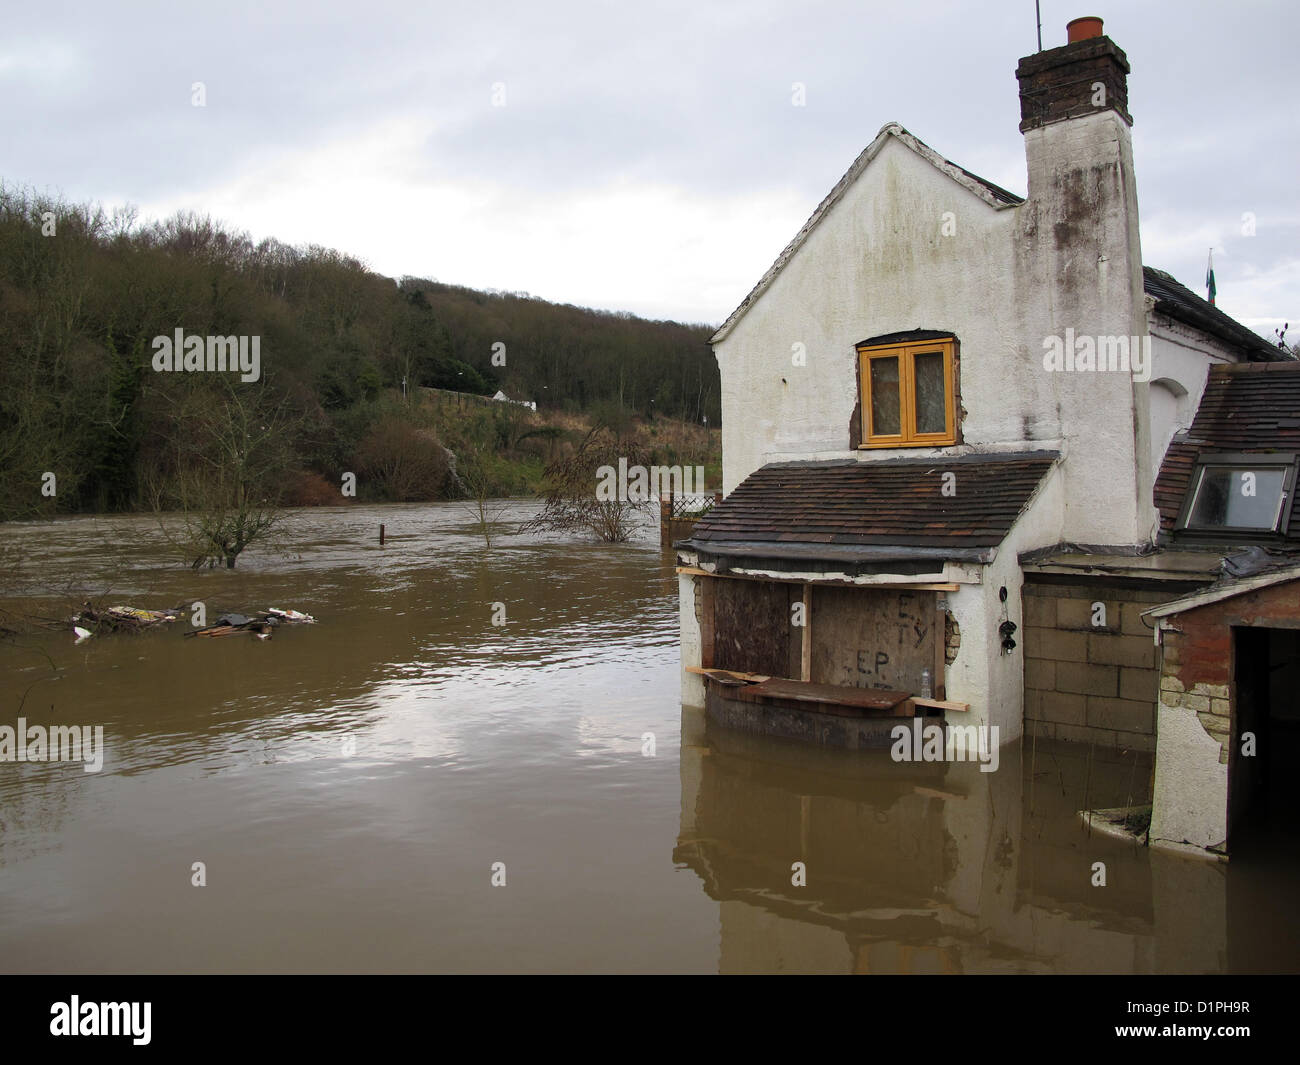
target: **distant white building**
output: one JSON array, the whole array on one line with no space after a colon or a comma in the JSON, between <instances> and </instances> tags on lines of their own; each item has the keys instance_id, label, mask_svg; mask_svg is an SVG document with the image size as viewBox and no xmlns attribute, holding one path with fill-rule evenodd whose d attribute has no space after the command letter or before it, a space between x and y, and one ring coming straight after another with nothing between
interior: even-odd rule
<instances>
[{"instance_id":1,"label":"distant white building","mask_svg":"<svg viewBox=\"0 0 1300 1065\"><path fill-rule=\"evenodd\" d=\"M510 399L503 391L499 390L492 398L494 401L511 403L525 407L535 412L537 408L535 401L516 400Z\"/></svg>"}]
</instances>

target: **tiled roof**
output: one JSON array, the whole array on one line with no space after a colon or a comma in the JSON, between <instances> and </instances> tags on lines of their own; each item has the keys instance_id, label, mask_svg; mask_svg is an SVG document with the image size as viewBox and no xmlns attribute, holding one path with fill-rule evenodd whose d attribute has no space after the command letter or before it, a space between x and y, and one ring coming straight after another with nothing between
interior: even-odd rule
<instances>
[{"instance_id":1,"label":"tiled roof","mask_svg":"<svg viewBox=\"0 0 1300 1065\"><path fill-rule=\"evenodd\" d=\"M1143 266L1144 292L1156 299L1155 310L1185 324L1193 326L1237 348L1244 357L1253 361L1281 361L1289 358L1272 344L1181 284L1169 274L1151 267Z\"/></svg>"},{"instance_id":2,"label":"tiled roof","mask_svg":"<svg viewBox=\"0 0 1300 1065\"><path fill-rule=\"evenodd\" d=\"M695 525L689 542L705 549L731 542L833 545L903 545L920 547L967 548L997 546L1006 535L1058 454L1054 452L1038 452L877 461L841 460L768 464L753 473ZM944 496L945 472L955 473L954 495Z\"/></svg>"},{"instance_id":3,"label":"tiled roof","mask_svg":"<svg viewBox=\"0 0 1300 1065\"><path fill-rule=\"evenodd\" d=\"M1177 435L1167 450L1154 488L1154 502L1161 514L1161 529L1167 532L1174 526L1199 457L1206 452L1239 453L1300 452L1300 361L1270 363L1244 363L1211 367L1206 386L1191 428ZM1288 539L1300 540L1300 493L1294 494Z\"/></svg>"}]
</instances>

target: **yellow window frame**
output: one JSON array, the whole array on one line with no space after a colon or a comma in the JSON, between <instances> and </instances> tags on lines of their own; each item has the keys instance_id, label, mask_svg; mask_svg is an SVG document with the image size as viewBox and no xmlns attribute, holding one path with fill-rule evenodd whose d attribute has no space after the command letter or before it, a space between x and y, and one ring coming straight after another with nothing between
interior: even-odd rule
<instances>
[{"instance_id":1,"label":"yellow window frame","mask_svg":"<svg viewBox=\"0 0 1300 1065\"><path fill-rule=\"evenodd\" d=\"M943 446L956 444L955 343L952 339L933 341L858 347L861 408L862 449L896 447ZM945 428L942 433L920 433L916 431L915 388L915 359L916 355L943 353ZM897 357L899 365L900 413L900 434L875 434L871 432L871 362L876 359Z\"/></svg>"}]
</instances>

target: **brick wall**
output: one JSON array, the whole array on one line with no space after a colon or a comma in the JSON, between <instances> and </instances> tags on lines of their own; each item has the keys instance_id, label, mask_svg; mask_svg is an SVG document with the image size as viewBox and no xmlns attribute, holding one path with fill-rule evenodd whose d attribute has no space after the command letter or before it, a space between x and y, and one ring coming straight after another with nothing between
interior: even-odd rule
<instances>
[{"instance_id":1,"label":"brick wall","mask_svg":"<svg viewBox=\"0 0 1300 1065\"><path fill-rule=\"evenodd\" d=\"M1205 731L1221 745L1220 763L1227 765L1234 707L1231 692L1233 661L1232 626L1295 627L1300 616L1300 581L1292 581L1217 601L1166 619L1167 629L1164 635L1160 703L1194 713Z\"/></svg>"},{"instance_id":2,"label":"brick wall","mask_svg":"<svg viewBox=\"0 0 1300 1065\"><path fill-rule=\"evenodd\" d=\"M1112 749L1155 749L1155 710L1160 681L1153 632L1140 618L1141 611L1174 597L1168 591L1122 588L1095 583L1079 586L1027 582L1022 590L1024 614L1025 728L1027 735L1101 745ZM1094 607L1098 602L1104 606L1104 615Z\"/></svg>"}]
</instances>

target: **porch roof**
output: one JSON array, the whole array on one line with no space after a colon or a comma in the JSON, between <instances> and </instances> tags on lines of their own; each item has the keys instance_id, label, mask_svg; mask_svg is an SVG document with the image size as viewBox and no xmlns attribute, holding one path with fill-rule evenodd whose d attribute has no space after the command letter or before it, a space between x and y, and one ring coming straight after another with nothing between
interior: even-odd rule
<instances>
[{"instance_id":1,"label":"porch roof","mask_svg":"<svg viewBox=\"0 0 1300 1065\"><path fill-rule=\"evenodd\" d=\"M874 461L852 459L768 464L753 473L693 527L692 536L679 546L713 554L839 560L849 557L988 561L988 549L1000 544L1057 458L1057 452L1037 451Z\"/></svg>"},{"instance_id":2,"label":"porch roof","mask_svg":"<svg viewBox=\"0 0 1300 1065\"><path fill-rule=\"evenodd\" d=\"M1249 577L1227 578L1206 588L1142 612L1142 617L1161 618L1182 613L1238 595L1277 584L1300 580L1300 563L1262 572Z\"/></svg>"}]
</instances>

